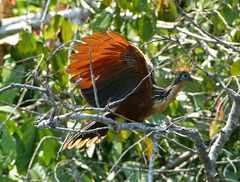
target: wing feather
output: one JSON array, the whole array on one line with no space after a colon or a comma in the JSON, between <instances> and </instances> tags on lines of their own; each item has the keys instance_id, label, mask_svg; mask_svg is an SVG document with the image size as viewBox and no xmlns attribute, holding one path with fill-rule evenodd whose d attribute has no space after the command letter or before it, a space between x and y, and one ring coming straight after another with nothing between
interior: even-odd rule
<instances>
[{"instance_id":1,"label":"wing feather","mask_svg":"<svg viewBox=\"0 0 240 182\"><path fill-rule=\"evenodd\" d=\"M93 71L94 75L97 79L96 84L98 97L101 107L103 107L107 104L109 100L112 101L120 100L128 94L149 74L149 70L146 61L146 59L141 51L135 46L118 34L114 32L110 32L105 34L101 33L95 33L90 37L86 37L82 38L83 44L75 46L75 48L78 52L72 55L70 58L74 60L67 68L67 72L73 74L71 81L75 81L81 78L83 79L79 86L81 90L82 94L88 103L93 106L96 106L94 98L93 89L91 78L90 63L90 51L91 49ZM146 81L151 82L150 78Z\"/></svg>"}]
</instances>

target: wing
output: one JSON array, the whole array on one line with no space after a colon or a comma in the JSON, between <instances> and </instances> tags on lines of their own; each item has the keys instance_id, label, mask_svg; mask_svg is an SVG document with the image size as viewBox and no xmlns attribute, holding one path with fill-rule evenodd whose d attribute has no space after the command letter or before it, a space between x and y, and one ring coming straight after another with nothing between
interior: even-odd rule
<instances>
[{"instance_id":1,"label":"wing","mask_svg":"<svg viewBox=\"0 0 240 182\"><path fill-rule=\"evenodd\" d=\"M149 74L149 69L147 64L146 59L142 52L135 46L116 33L112 32L106 34L98 33L94 33L92 37L86 37L81 39L85 44L78 45L74 48L79 51L71 56L74 61L67 67L67 72L74 75L71 79L73 82L82 77L82 81L79 85L83 96L88 103L93 106L96 106L93 91L93 87L91 78L90 63L90 59L92 59L92 65L93 71L95 78L97 78L96 82L97 94L99 102L101 107L103 107L109 102L120 100L135 89L141 81L145 78L145 81L152 82L150 77L146 78Z\"/></svg>"}]
</instances>

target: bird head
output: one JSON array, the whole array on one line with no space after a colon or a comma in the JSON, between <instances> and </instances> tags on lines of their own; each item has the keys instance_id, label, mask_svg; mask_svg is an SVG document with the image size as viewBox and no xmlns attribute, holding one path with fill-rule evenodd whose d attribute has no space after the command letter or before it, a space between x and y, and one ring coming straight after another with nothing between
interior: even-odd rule
<instances>
[{"instance_id":1,"label":"bird head","mask_svg":"<svg viewBox=\"0 0 240 182\"><path fill-rule=\"evenodd\" d=\"M189 73L191 66L191 62L185 59L180 59L178 60L177 60L175 64L175 68L177 75L173 83L174 84L180 84L188 81L192 81L192 79Z\"/></svg>"}]
</instances>

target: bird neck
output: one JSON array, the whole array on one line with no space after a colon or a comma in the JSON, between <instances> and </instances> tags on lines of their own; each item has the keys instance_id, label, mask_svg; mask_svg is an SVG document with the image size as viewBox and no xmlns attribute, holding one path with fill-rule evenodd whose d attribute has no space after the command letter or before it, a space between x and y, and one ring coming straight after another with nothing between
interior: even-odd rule
<instances>
[{"instance_id":1,"label":"bird neck","mask_svg":"<svg viewBox=\"0 0 240 182\"><path fill-rule=\"evenodd\" d=\"M154 99L153 104L154 102L152 109L151 114L159 113L163 112L176 97L178 93L181 89L182 85L182 83L174 84L174 81L173 84L172 84L164 90L159 88L154 88L156 89ZM156 94L157 93L159 94Z\"/></svg>"},{"instance_id":2,"label":"bird neck","mask_svg":"<svg viewBox=\"0 0 240 182\"><path fill-rule=\"evenodd\" d=\"M177 83L173 82L170 86L166 88L166 91L168 94L166 99L169 100L169 103L176 98L177 94L181 91L182 85L182 83Z\"/></svg>"}]
</instances>

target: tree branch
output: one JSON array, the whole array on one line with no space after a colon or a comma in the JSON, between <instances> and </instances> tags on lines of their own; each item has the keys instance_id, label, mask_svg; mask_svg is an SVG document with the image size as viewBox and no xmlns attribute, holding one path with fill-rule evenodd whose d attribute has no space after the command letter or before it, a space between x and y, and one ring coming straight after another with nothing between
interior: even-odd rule
<instances>
[{"instance_id":1,"label":"tree branch","mask_svg":"<svg viewBox=\"0 0 240 182\"><path fill-rule=\"evenodd\" d=\"M74 8L76 9L65 10L57 12L53 11L49 12L48 14L44 14L41 12L35 13L31 13L26 15L10 18L6 18L1 20L0 33L0 38L6 37L6 36L14 34L20 31L25 29L29 29L29 26L40 29L43 22L44 21L46 22L44 23L49 23L52 17L56 15L60 15L64 17L68 17L72 22L76 23L83 22L80 20L79 22L79 17L84 20L88 17L90 16L90 11L87 9L82 9Z\"/></svg>"},{"instance_id":2,"label":"tree branch","mask_svg":"<svg viewBox=\"0 0 240 182\"><path fill-rule=\"evenodd\" d=\"M109 126L109 129L120 130L138 130L144 132L169 133L168 132L174 133L178 133L187 137L194 141L197 151L198 154L201 160L205 167L206 173L208 177L209 181L215 181L215 175L217 174L215 169L209 157L208 158L207 148L199 132L195 129L181 127L176 125L172 123L168 126L163 128L164 127L154 126L149 126L143 123L131 122L133 123L121 123L101 115L95 114L88 114L76 112L71 112L66 114L54 117L52 122L57 122L59 123L68 120L73 119L80 120L87 119L97 121L105 124ZM49 126L48 124L49 120L41 120L43 121L39 121L37 127L41 128L44 127Z\"/></svg>"},{"instance_id":3,"label":"tree branch","mask_svg":"<svg viewBox=\"0 0 240 182\"><path fill-rule=\"evenodd\" d=\"M209 157L215 166L216 165L216 161L218 156L220 152L223 148L225 144L228 140L230 137L232 133L236 128L239 121L240 115L240 97L239 92L240 91L236 92L226 86L222 81L219 76L217 77L220 83L226 92L233 100L233 101L230 112L228 116L228 119L225 126L221 129L221 131L218 136L216 140L210 148ZM238 80L236 80L237 82L238 84Z\"/></svg>"},{"instance_id":4,"label":"tree branch","mask_svg":"<svg viewBox=\"0 0 240 182\"><path fill-rule=\"evenodd\" d=\"M153 146L154 145L152 153L149 161L149 165L148 178L148 182L153 182L154 180L153 176L154 172L154 165L155 157L157 156L158 150L158 146L157 135L158 134L154 133L152 135Z\"/></svg>"},{"instance_id":5,"label":"tree branch","mask_svg":"<svg viewBox=\"0 0 240 182\"><path fill-rule=\"evenodd\" d=\"M203 29L189 17L187 13L182 9L176 1L177 0L174 0L175 4L177 7L179 11L186 19L190 21L192 25L198 29L203 33L209 37L210 38L216 41L216 42L221 44L229 48L230 48L235 51L239 53L240 53L240 49L237 48L225 42L220 39L209 33Z\"/></svg>"}]
</instances>

